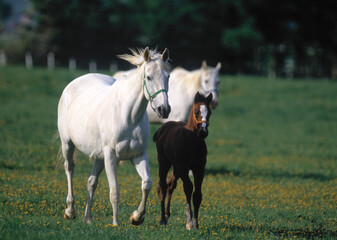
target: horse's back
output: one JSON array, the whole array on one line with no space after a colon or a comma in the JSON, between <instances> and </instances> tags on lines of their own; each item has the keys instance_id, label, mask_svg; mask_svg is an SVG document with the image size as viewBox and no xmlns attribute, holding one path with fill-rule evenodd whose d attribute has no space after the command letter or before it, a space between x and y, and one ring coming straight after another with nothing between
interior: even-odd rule
<instances>
[{"instance_id":1,"label":"horse's back","mask_svg":"<svg viewBox=\"0 0 337 240\"><path fill-rule=\"evenodd\" d=\"M67 94L75 97L86 91L97 91L106 89L111 86L115 83L116 79L107 75L101 74L94 74L90 73L79 77L75 79L67 85L63 92L65 94Z\"/></svg>"}]
</instances>

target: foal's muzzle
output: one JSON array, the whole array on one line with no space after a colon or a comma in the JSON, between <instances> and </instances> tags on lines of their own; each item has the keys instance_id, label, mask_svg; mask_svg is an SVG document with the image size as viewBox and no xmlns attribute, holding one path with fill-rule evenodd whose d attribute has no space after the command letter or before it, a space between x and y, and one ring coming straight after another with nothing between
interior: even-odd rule
<instances>
[{"instance_id":1,"label":"foal's muzzle","mask_svg":"<svg viewBox=\"0 0 337 240\"><path fill-rule=\"evenodd\" d=\"M171 111L171 108L169 104L165 105L167 106L163 105L159 106L157 109L157 111L156 111L159 118L168 118L169 115Z\"/></svg>"},{"instance_id":2,"label":"foal's muzzle","mask_svg":"<svg viewBox=\"0 0 337 240\"><path fill-rule=\"evenodd\" d=\"M197 131L197 135L202 138L206 138L208 135L208 129L206 128L199 128Z\"/></svg>"}]
</instances>

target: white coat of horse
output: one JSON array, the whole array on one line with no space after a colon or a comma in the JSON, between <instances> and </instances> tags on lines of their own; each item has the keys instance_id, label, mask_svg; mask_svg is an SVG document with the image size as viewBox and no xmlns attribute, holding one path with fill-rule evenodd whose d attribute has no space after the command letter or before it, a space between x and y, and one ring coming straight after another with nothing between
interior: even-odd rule
<instances>
[{"instance_id":1,"label":"white coat of horse","mask_svg":"<svg viewBox=\"0 0 337 240\"><path fill-rule=\"evenodd\" d=\"M63 156L65 160L64 165L68 183L67 207L63 216L67 219L73 219L76 215L74 206L73 185L72 179L74 170L73 152L76 148L95 161L87 184L88 196L84 217L84 222L91 223L91 211L93 196L98 183L98 177L105 166L110 192L110 200L113 210L113 224L118 226L118 203L120 194L117 179L116 170L119 160L131 160L142 180L142 199L138 208L130 216L131 224L140 225L144 220L146 203L152 184L152 180L149 174L149 163L147 151L149 140L149 123L146 108L150 101L159 118L167 118L170 112L167 93L169 72L168 53L167 49L161 54L147 48L144 50L132 51L133 55L124 55L118 56L139 68L129 75L125 81L116 81L110 76L98 74L87 74L74 80L66 86L59 101L58 110L58 126Z\"/></svg>"},{"instance_id":2,"label":"white coat of horse","mask_svg":"<svg viewBox=\"0 0 337 240\"><path fill-rule=\"evenodd\" d=\"M199 91L202 95L207 96L212 92L213 99L210 105L214 109L218 103L218 86L220 82L219 79L219 71L222 67L220 61L214 68L207 65L206 61L203 61L201 68L193 71L188 71L180 67L175 68L170 74L169 85L169 90L168 94L170 102L171 110L170 116L166 119L159 118L153 111L150 103L147 108L150 123L164 123L168 121L182 121L187 122L191 107L192 107L195 94ZM112 76L118 80L122 79L126 79L128 75L132 73L136 69L132 69L128 71L119 71Z\"/></svg>"}]
</instances>

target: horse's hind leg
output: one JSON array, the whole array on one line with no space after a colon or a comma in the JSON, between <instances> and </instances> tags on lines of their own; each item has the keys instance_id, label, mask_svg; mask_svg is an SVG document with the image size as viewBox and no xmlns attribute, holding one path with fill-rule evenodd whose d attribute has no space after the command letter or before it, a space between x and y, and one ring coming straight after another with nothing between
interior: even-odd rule
<instances>
[{"instance_id":1,"label":"horse's hind leg","mask_svg":"<svg viewBox=\"0 0 337 240\"><path fill-rule=\"evenodd\" d=\"M186 228L187 230L191 230L193 226L192 217L191 200L193 189L193 185L189 178L188 173L188 171L186 171L181 178L183 182L183 186L186 197L187 204L186 209L186 213L185 211L186 217Z\"/></svg>"},{"instance_id":2,"label":"horse's hind leg","mask_svg":"<svg viewBox=\"0 0 337 240\"><path fill-rule=\"evenodd\" d=\"M102 160L97 160L97 158L94 162L93 168L91 172L90 176L88 179L87 187L88 193L88 195L86 207L83 221L86 223L91 223L91 212L92 204L94 193L97 187L98 183L98 179L100 174L104 168L104 161Z\"/></svg>"},{"instance_id":3,"label":"horse's hind leg","mask_svg":"<svg viewBox=\"0 0 337 240\"><path fill-rule=\"evenodd\" d=\"M196 171L193 172L194 178L195 192L194 190L193 197L194 215L193 223L193 227L197 229L199 228L198 219L199 209L202 199L202 191L201 193L202 184L204 176L205 169L203 168L202 170Z\"/></svg>"},{"instance_id":4,"label":"horse's hind leg","mask_svg":"<svg viewBox=\"0 0 337 240\"><path fill-rule=\"evenodd\" d=\"M64 218L69 220L77 218L76 217L76 215L74 206L73 185L74 162L73 157L75 147L74 145L70 140L66 143L62 141L62 151L65 161L64 160L64 165L65 173L67 177L68 187L68 192L66 201L67 205L67 207L64 214Z\"/></svg>"},{"instance_id":5,"label":"horse's hind leg","mask_svg":"<svg viewBox=\"0 0 337 240\"><path fill-rule=\"evenodd\" d=\"M177 185L178 178L174 175L174 171L172 171L172 173L168 181L167 194L167 204L165 212L165 216L167 220L170 216L170 207L171 199L173 192Z\"/></svg>"},{"instance_id":6,"label":"horse's hind leg","mask_svg":"<svg viewBox=\"0 0 337 240\"><path fill-rule=\"evenodd\" d=\"M171 164L167 163L169 162L164 160L166 159L158 155L159 169L159 173L158 192L158 196L160 200L161 206L161 216L160 223L161 225L165 225L167 224L167 220L165 214L165 201L167 188L167 184L166 180L167 178L167 174L171 166Z\"/></svg>"}]
</instances>

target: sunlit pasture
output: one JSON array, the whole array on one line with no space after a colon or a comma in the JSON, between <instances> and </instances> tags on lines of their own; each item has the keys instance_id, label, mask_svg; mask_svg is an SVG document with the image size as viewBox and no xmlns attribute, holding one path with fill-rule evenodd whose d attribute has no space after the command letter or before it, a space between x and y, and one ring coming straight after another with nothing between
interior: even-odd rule
<instances>
[{"instance_id":1,"label":"sunlit pasture","mask_svg":"<svg viewBox=\"0 0 337 240\"><path fill-rule=\"evenodd\" d=\"M337 82L322 79L308 80L271 79L259 77L221 76L219 96L219 105L212 113L207 141L208 149L208 159L203 187L203 199L200 210L199 230L187 231L185 227L185 198L181 180L173 196L170 218L166 227L159 226L160 206L157 194L158 170L155 145L151 140L149 148L150 170L154 183L147 204L147 212L144 224L135 227L129 223L130 214L137 208L141 197L141 180L133 166L128 162L118 167L118 178L121 195L119 206L119 227L112 226L112 209L110 205L107 180L104 171L100 178L93 205L93 221L90 225L82 223L87 195L86 186L92 163L80 152L75 162L74 189L77 218L72 221L64 220L63 215L66 206L67 184L62 164L56 160L59 148L59 141L52 141L56 129L57 101L67 83L84 72L70 72L66 69L47 70L43 69L27 70L21 66L0 68L0 239L229 239L337 239ZM151 137L160 126L154 123L151 127Z\"/></svg>"}]
</instances>

